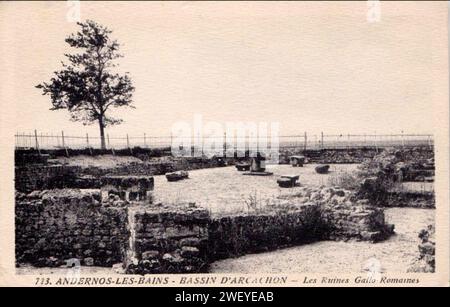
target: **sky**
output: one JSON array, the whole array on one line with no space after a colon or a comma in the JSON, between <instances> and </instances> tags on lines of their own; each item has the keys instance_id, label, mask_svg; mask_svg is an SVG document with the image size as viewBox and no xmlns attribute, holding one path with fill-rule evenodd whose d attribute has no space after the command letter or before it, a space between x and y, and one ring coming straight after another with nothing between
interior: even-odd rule
<instances>
[{"instance_id":1,"label":"sky","mask_svg":"<svg viewBox=\"0 0 450 307\"><path fill-rule=\"evenodd\" d=\"M350 3L286 2L237 3L203 2L81 2L81 20L92 19L113 30L112 37L119 41L124 58L118 61L121 71L129 72L136 90L133 99L136 109L121 109L112 113L125 120L121 125L106 129L109 134L119 136L126 134L156 136L169 135L172 125L180 121L192 123L196 114L202 116L204 121L232 122L279 122L281 134L324 133L434 133L437 108L434 103L433 69L434 47L438 29L434 19L446 13L446 3L381 3L379 22L367 22L368 5L364 0ZM60 69L64 53L72 52L63 39L78 29L76 24L67 20L69 8L65 1L51 2L0 2L0 32L2 63L7 82L3 82L4 102L15 109L15 118L11 119L17 132L29 132L35 130L46 133L59 133L62 129L68 135L98 134L98 127L70 122L67 111L50 111L50 98L42 95L35 85L51 79L53 71Z\"/></svg>"}]
</instances>

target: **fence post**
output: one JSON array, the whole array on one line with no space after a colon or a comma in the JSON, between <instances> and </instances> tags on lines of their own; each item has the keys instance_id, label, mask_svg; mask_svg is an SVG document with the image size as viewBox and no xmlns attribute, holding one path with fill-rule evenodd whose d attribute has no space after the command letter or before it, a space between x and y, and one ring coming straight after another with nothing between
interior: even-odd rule
<instances>
[{"instance_id":1,"label":"fence post","mask_svg":"<svg viewBox=\"0 0 450 307\"><path fill-rule=\"evenodd\" d=\"M67 157L69 157L68 149L67 148L65 144L65 142L64 131L61 131L62 135L61 133L62 139L62 145L65 151Z\"/></svg>"},{"instance_id":2,"label":"fence post","mask_svg":"<svg viewBox=\"0 0 450 307\"><path fill-rule=\"evenodd\" d=\"M129 135L128 134L126 135L127 141L127 146L130 151L131 154L133 154L132 150L130 146L129 139Z\"/></svg>"},{"instance_id":3,"label":"fence post","mask_svg":"<svg viewBox=\"0 0 450 307\"><path fill-rule=\"evenodd\" d=\"M307 147L307 133L305 130L304 135L304 151L306 151Z\"/></svg>"},{"instance_id":4,"label":"fence post","mask_svg":"<svg viewBox=\"0 0 450 307\"><path fill-rule=\"evenodd\" d=\"M377 136L376 131L374 135L374 140L376 151L377 154L378 152L378 147Z\"/></svg>"},{"instance_id":5,"label":"fence post","mask_svg":"<svg viewBox=\"0 0 450 307\"><path fill-rule=\"evenodd\" d=\"M39 146L38 138L37 134L37 130L35 128L34 132L35 136L35 146L39 154L40 156L41 154Z\"/></svg>"},{"instance_id":6,"label":"fence post","mask_svg":"<svg viewBox=\"0 0 450 307\"><path fill-rule=\"evenodd\" d=\"M60 139L58 134L56 134L57 142L58 147L60 147Z\"/></svg>"},{"instance_id":7,"label":"fence post","mask_svg":"<svg viewBox=\"0 0 450 307\"><path fill-rule=\"evenodd\" d=\"M113 156L115 156L115 152L113 146L110 145L110 141L109 134L107 134L107 136L108 148L112 148L111 149Z\"/></svg>"},{"instance_id":8,"label":"fence post","mask_svg":"<svg viewBox=\"0 0 450 307\"><path fill-rule=\"evenodd\" d=\"M324 149L324 134L325 133L321 132L321 148Z\"/></svg>"},{"instance_id":9,"label":"fence post","mask_svg":"<svg viewBox=\"0 0 450 307\"><path fill-rule=\"evenodd\" d=\"M404 149L404 132L402 129L401 134L401 139L402 145L402 149Z\"/></svg>"},{"instance_id":10,"label":"fence post","mask_svg":"<svg viewBox=\"0 0 450 307\"><path fill-rule=\"evenodd\" d=\"M224 133L223 151L223 157L225 160L226 156L227 145L226 142L226 130Z\"/></svg>"},{"instance_id":11,"label":"fence post","mask_svg":"<svg viewBox=\"0 0 450 307\"><path fill-rule=\"evenodd\" d=\"M146 139L146 133L144 133L144 147L147 148Z\"/></svg>"},{"instance_id":12,"label":"fence post","mask_svg":"<svg viewBox=\"0 0 450 307\"><path fill-rule=\"evenodd\" d=\"M86 137L87 147L88 148L91 155L92 155L92 149L89 142L89 138L88 133L86 133Z\"/></svg>"}]
</instances>

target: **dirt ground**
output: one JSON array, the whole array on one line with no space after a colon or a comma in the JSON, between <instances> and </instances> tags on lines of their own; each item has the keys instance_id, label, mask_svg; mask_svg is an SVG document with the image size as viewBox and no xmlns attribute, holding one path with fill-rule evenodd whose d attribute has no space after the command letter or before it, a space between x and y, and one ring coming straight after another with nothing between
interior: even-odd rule
<instances>
[{"instance_id":1,"label":"dirt ground","mask_svg":"<svg viewBox=\"0 0 450 307\"><path fill-rule=\"evenodd\" d=\"M233 272L246 273L307 273L339 273L346 272L351 273L366 272L369 266L379 266L381 272L391 272L405 273L418 255L418 232L429 224L435 223L435 209L395 208L385 209L386 218L389 223L395 224L395 235L385 241L374 244L363 242L342 242L324 241L265 253L248 255L233 259L227 259L215 262L211 266L211 273L229 273Z\"/></svg>"},{"instance_id":2,"label":"dirt ground","mask_svg":"<svg viewBox=\"0 0 450 307\"><path fill-rule=\"evenodd\" d=\"M296 192L299 188L279 188L276 180L282 175L300 175L299 181L301 185L312 186L328 185L330 176L335 176L342 172L351 172L356 170L357 164L339 164L331 165L329 174L317 174L314 169L317 164L307 164L303 167L293 167L289 165L279 165L269 166L266 170L275 173L271 176L245 176L242 172L238 172L234 166L219 168L196 170L189 172L189 179L176 182L168 182L165 176L154 176L155 180L155 188L154 195L156 201L167 203L194 202L198 205L209 209L212 214L228 214L234 212L247 211L247 206L245 202L251 196L256 196L260 207L265 205L268 199L278 197L279 195L292 194Z\"/></svg>"}]
</instances>

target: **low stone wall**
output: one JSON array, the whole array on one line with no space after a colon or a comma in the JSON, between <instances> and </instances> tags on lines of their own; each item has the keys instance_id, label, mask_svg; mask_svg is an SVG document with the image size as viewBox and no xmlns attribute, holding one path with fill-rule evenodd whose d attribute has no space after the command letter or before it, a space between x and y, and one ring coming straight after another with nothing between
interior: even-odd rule
<instances>
[{"instance_id":1,"label":"low stone wall","mask_svg":"<svg viewBox=\"0 0 450 307\"><path fill-rule=\"evenodd\" d=\"M147 274L162 273L181 273L206 272L208 267L207 245L208 239L208 228L210 217L207 210L186 204L187 205L171 206L155 205L150 207L142 208L134 212L134 229L135 255L137 262L128 266L127 271L129 273Z\"/></svg>"},{"instance_id":2,"label":"low stone wall","mask_svg":"<svg viewBox=\"0 0 450 307\"><path fill-rule=\"evenodd\" d=\"M389 148L364 147L362 148L351 148L329 149L309 149L305 150L298 148L296 149L280 148L280 164L289 164L289 157L295 155L302 155L306 157L309 162L325 164L337 164L344 163L348 164L355 163L361 163L369 159L372 159L386 150L392 150ZM417 147L392 149L402 154L401 160L410 164L414 164L421 169L420 165L423 165L427 160L434 159L434 150L428 146L419 146ZM416 175L430 174L430 172L424 172Z\"/></svg>"},{"instance_id":3,"label":"low stone wall","mask_svg":"<svg viewBox=\"0 0 450 307\"><path fill-rule=\"evenodd\" d=\"M100 200L100 194L98 190L67 190L37 191L26 195L18 193L16 197L15 214L15 233L16 239L15 250L17 263L28 263L38 266L61 266L67 259L76 258L81 260L81 264L88 265L105 266L109 267L116 263L123 261L125 250L128 243L129 233L127 229L127 209L103 206Z\"/></svg>"},{"instance_id":4,"label":"low stone wall","mask_svg":"<svg viewBox=\"0 0 450 307\"><path fill-rule=\"evenodd\" d=\"M368 205L368 202L360 200L351 205L344 202L343 204L325 204L323 217L326 223L330 226L329 235L329 239L336 240L345 240L354 239L363 241L378 242L387 239L394 231L394 225L386 223L383 209L378 208Z\"/></svg>"},{"instance_id":5,"label":"low stone wall","mask_svg":"<svg viewBox=\"0 0 450 307\"><path fill-rule=\"evenodd\" d=\"M82 169L82 174L99 177L103 176L120 175L164 175L164 174L181 170L191 170L218 167L222 166L220 161L214 159L190 158L163 158L165 159L145 161L141 163L135 162L117 167L111 168L88 167Z\"/></svg>"},{"instance_id":6,"label":"low stone wall","mask_svg":"<svg viewBox=\"0 0 450 307\"><path fill-rule=\"evenodd\" d=\"M353 148L345 149L328 149L304 150L296 149L298 150L280 148L280 164L289 164L289 157L295 155L302 155L306 157L308 161L313 163L330 164L340 164L344 163L348 164L359 163L363 162L364 160L373 158L380 150L375 148L367 147L368 148L352 149Z\"/></svg>"},{"instance_id":7,"label":"low stone wall","mask_svg":"<svg viewBox=\"0 0 450 307\"><path fill-rule=\"evenodd\" d=\"M16 191L25 192L31 192L37 190L53 189L57 188L74 187L77 185L77 177L82 168L74 166L52 165L29 164L29 165L15 167L15 187Z\"/></svg>"},{"instance_id":8,"label":"low stone wall","mask_svg":"<svg viewBox=\"0 0 450 307\"><path fill-rule=\"evenodd\" d=\"M144 176L161 175L180 170L189 170L216 167L222 166L220 161L213 159L187 158L171 159L173 158L155 161L141 162L135 162L110 168L92 167L94 166L86 167L58 164L29 164L19 165L15 167L15 187L16 191L27 193L37 190L70 188L87 189L96 189L101 187L100 177L109 176Z\"/></svg>"},{"instance_id":9,"label":"low stone wall","mask_svg":"<svg viewBox=\"0 0 450 307\"><path fill-rule=\"evenodd\" d=\"M435 196L434 192L425 192L421 193L417 192L389 192L386 199L381 206L384 207L407 207L416 208L435 209Z\"/></svg>"},{"instance_id":10,"label":"low stone wall","mask_svg":"<svg viewBox=\"0 0 450 307\"><path fill-rule=\"evenodd\" d=\"M385 223L384 210L371 205L368 200L360 200L355 196L354 192L332 187L325 187L315 188L303 187L295 194L282 197L286 202L294 203L296 207L303 204L315 204L320 208L321 216L321 222L325 226L326 233L322 233L325 239L336 240L348 240L352 239L366 241L377 242L387 239L394 231L394 225Z\"/></svg>"},{"instance_id":11,"label":"low stone wall","mask_svg":"<svg viewBox=\"0 0 450 307\"><path fill-rule=\"evenodd\" d=\"M387 239L393 232L393 226L385 223L383 210L359 201L358 204L340 203L328 195L335 193L334 189L328 189L320 199L314 197L323 190L310 190L312 197L306 201L300 198L290 199L285 202L272 205L264 211L238 215L211 217L207 210L190 205L178 206L153 206L139 209L134 215L135 251L136 262L128 266L128 273L148 274L153 273L180 273L207 272L208 263L216 260L272 250L284 247L308 243L320 240L347 240L351 239L375 242ZM348 200L350 194L341 198ZM338 190L335 195L341 195Z\"/></svg>"},{"instance_id":12,"label":"low stone wall","mask_svg":"<svg viewBox=\"0 0 450 307\"><path fill-rule=\"evenodd\" d=\"M286 246L290 246L319 240L324 238L327 234L326 225L323 223L320 208L314 205L306 205L288 209L276 208L267 212L256 213L244 215L219 217L212 219L209 228L209 241L208 252L210 260L215 260L239 256L244 254L260 252L277 249Z\"/></svg>"}]
</instances>

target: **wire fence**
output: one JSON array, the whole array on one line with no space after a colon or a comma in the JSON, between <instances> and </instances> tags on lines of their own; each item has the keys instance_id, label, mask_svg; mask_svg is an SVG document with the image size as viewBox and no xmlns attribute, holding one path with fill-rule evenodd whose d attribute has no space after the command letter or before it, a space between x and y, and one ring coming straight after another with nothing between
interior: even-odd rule
<instances>
[{"instance_id":1,"label":"wire fence","mask_svg":"<svg viewBox=\"0 0 450 307\"><path fill-rule=\"evenodd\" d=\"M237 148L239 143L239 148L249 148L255 144L267 144L267 148L272 148L273 141L278 142L279 148L285 148L306 150L311 149L344 149L368 147L403 147L426 146L433 147L434 144L433 135L429 134L329 134L322 133L310 135L306 133L295 135L286 135L278 136L276 141L269 137L263 138L252 137L246 136L243 140L236 137L229 138L225 135L222 137L206 137L198 138L190 137L183 140L179 137L175 138L172 136L151 136L144 133L140 136L130 136L127 134L123 136L110 136L108 133L105 137L106 149L122 149L139 147L143 148L158 149L171 147L174 141L180 142L180 138L186 144L193 146L202 147L213 142L222 143L224 148ZM82 136L65 135L63 131L59 133L42 133L34 130L34 133L15 133L15 149L41 149L45 150L66 149L87 149L85 148L97 149L101 149L101 138L98 136L91 136L87 134Z\"/></svg>"}]
</instances>

